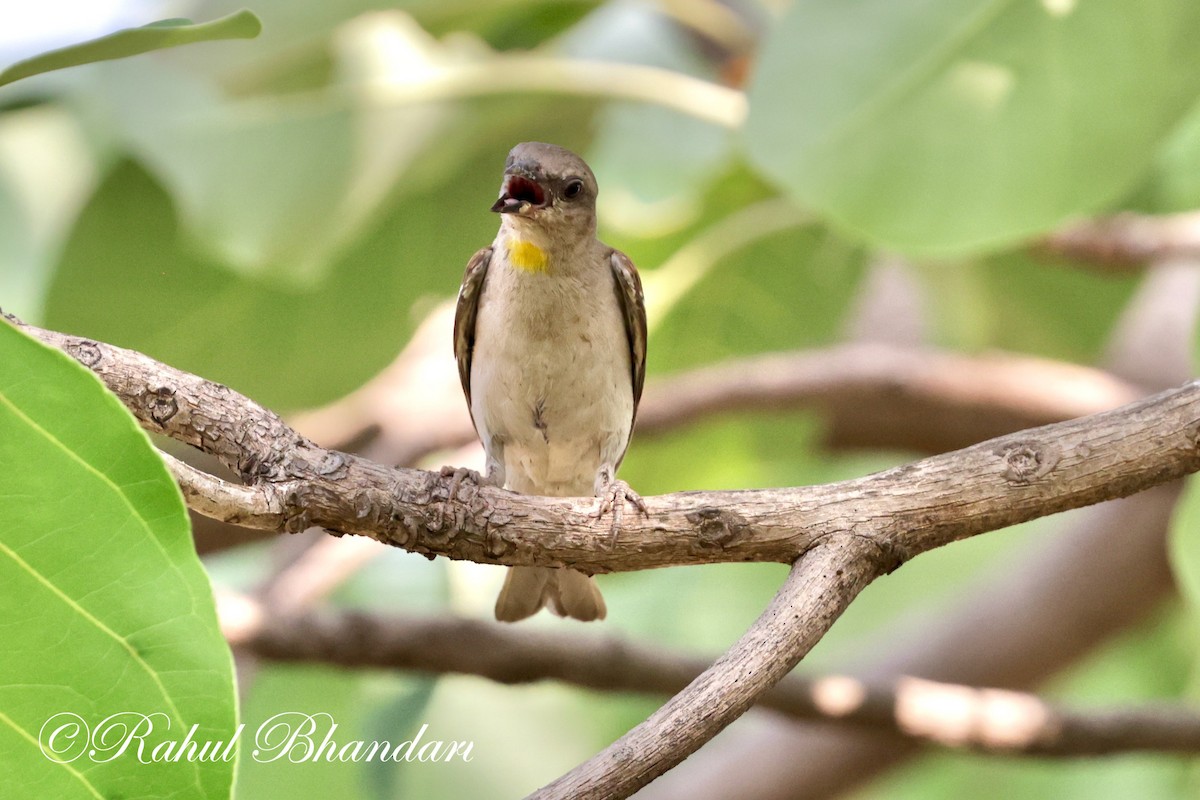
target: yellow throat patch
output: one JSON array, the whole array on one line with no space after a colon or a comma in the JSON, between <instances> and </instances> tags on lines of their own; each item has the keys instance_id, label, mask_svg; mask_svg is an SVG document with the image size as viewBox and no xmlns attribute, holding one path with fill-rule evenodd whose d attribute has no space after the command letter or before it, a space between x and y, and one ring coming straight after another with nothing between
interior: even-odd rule
<instances>
[{"instance_id":1,"label":"yellow throat patch","mask_svg":"<svg viewBox=\"0 0 1200 800\"><path fill-rule=\"evenodd\" d=\"M548 268L548 257L545 251L531 242L522 240L510 240L506 244L506 249L509 261L516 267L528 272L545 272Z\"/></svg>"}]
</instances>

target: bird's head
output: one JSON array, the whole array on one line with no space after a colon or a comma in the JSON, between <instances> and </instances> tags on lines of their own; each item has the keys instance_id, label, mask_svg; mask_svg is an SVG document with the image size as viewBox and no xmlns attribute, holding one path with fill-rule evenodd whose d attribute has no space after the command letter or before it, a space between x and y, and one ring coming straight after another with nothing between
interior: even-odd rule
<instances>
[{"instance_id":1,"label":"bird's head","mask_svg":"<svg viewBox=\"0 0 1200 800\"><path fill-rule=\"evenodd\" d=\"M505 216L506 220L519 229L535 228L556 238L573 238L577 235L594 234L596 200L598 189L595 177L584 160L570 151L556 145L537 142L527 142L516 145L509 153L499 197L490 209Z\"/></svg>"}]
</instances>

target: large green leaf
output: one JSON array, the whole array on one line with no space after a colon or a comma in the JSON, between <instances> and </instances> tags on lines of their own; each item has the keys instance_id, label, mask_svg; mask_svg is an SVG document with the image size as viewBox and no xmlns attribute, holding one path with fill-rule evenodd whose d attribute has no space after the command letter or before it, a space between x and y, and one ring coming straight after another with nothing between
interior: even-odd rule
<instances>
[{"instance_id":1,"label":"large green leaf","mask_svg":"<svg viewBox=\"0 0 1200 800\"><path fill-rule=\"evenodd\" d=\"M474 243L485 244L493 235L483 230L455 240L430 238L438 208L417 208L412 216L394 220L330 270L327 278L300 290L237 275L219 260L196 252L180 229L171 203L160 187L136 166L126 164L110 175L79 219L46 301L48 326L85 331L98 338L141 349L168 363L228 384L280 410L326 402L360 384L398 353L414 321L408 310L424 291L451 294ZM492 193L481 187L475 220L493 225L484 200Z\"/></svg>"},{"instance_id":2,"label":"large green leaf","mask_svg":"<svg viewBox=\"0 0 1200 800\"><path fill-rule=\"evenodd\" d=\"M241 38L253 38L261 32L261 22L254 14L246 10L241 10L227 16L197 25L186 19L169 19L134 28L124 29L102 37L44 53L11 65L0 72L0 86L38 74L101 61L118 59L192 43Z\"/></svg>"},{"instance_id":3,"label":"large green leaf","mask_svg":"<svg viewBox=\"0 0 1200 800\"><path fill-rule=\"evenodd\" d=\"M53 743L61 762L45 756L50 734L61 725L82 721L96 735L109 715L147 715L156 728L145 739L144 759L160 742L182 739L195 724L194 741L229 740L236 728L231 658L217 625L209 583L196 557L181 496L159 458L127 412L92 374L61 352L41 345L0 321L0 507L0 631L0 798L228 798L233 762L140 762L135 741L123 755L100 747L90 756L87 741L65 729Z\"/></svg>"},{"instance_id":4,"label":"large green leaf","mask_svg":"<svg viewBox=\"0 0 1200 800\"><path fill-rule=\"evenodd\" d=\"M753 84L746 136L750 156L767 176L860 237L909 252L967 253L1042 232L1072 215L1097 209L1129 189L1145 170L1160 144L1193 104L1200 88L1199 5L1189 0L1150 0L1137 4L1114 0L1028 0L922 0L905 4L883 0L798 0L774 27L765 44Z\"/></svg>"}]
</instances>

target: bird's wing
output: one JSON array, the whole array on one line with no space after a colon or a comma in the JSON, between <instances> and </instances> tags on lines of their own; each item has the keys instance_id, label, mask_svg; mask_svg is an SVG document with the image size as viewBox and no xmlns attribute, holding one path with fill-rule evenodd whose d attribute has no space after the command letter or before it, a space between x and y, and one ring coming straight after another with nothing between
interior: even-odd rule
<instances>
[{"instance_id":1,"label":"bird's wing","mask_svg":"<svg viewBox=\"0 0 1200 800\"><path fill-rule=\"evenodd\" d=\"M647 339L647 327L644 297L640 278L632 261L623 253L613 249L610 260L615 280L615 286L619 305L622 311L629 347L635 418L638 404L641 397L644 383Z\"/></svg>"},{"instance_id":2,"label":"bird's wing","mask_svg":"<svg viewBox=\"0 0 1200 800\"><path fill-rule=\"evenodd\" d=\"M472 406L470 381L477 315L484 282L493 251L491 247L486 247L474 254L467 264L458 297L454 325L454 350L461 382L469 410Z\"/></svg>"}]
</instances>

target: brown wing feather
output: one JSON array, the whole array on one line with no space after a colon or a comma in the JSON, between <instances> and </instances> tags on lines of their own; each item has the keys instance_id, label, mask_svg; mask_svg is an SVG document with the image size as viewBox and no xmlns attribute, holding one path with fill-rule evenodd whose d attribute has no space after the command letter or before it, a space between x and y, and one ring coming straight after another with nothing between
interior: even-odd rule
<instances>
[{"instance_id":1,"label":"brown wing feather","mask_svg":"<svg viewBox=\"0 0 1200 800\"><path fill-rule=\"evenodd\" d=\"M470 382L477 313L484 282L493 251L491 246L478 251L468 262L458 296L454 326L454 350L461 382L469 412L472 404Z\"/></svg>"},{"instance_id":2,"label":"brown wing feather","mask_svg":"<svg viewBox=\"0 0 1200 800\"><path fill-rule=\"evenodd\" d=\"M643 291L639 275L632 261L623 253L613 249L610 260L615 280L617 298L623 313L630 353L634 407L634 418L642 395L645 373L647 326Z\"/></svg>"}]
</instances>

